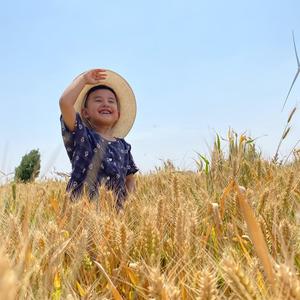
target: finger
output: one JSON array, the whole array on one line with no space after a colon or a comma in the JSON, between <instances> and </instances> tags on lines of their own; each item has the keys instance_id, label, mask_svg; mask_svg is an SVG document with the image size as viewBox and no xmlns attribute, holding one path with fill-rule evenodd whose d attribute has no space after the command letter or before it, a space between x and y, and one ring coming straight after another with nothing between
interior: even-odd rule
<instances>
[{"instance_id":1,"label":"finger","mask_svg":"<svg viewBox=\"0 0 300 300\"><path fill-rule=\"evenodd\" d=\"M107 78L106 76L98 76L94 78L97 80L103 80Z\"/></svg>"},{"instance_id":2,"label":"finger","mask_svg":"<svg viewBox=\"0 0 300 300\"><path fill-rule=\"evenodd\" d=\"M107 74L105 73L97 73L96 76L99 77L107 77Z\"/></svg>"},{"instance_id":3,"label":"finger","mask_svg":"<svg viewBox=\"0 0 300 300\"><path fill-rule=\"evenodd\" d=\"M107 71L103 69L94 69L90 71L92 75L93 74L103 74Z\"/></svg>"},{"instance_id":4,"label":"finger","mask_svg":"<svg viewBox=\"0 0 300 300\"><path fill-rule=\"evenodd\" d=\"M107 76L107 73L105 72L97 72L96 74L99 76Z\"/></svg>"},{"instance_id":5,"label":"finger","mask_svg":"<svg viewBox=\"0 0 300 300\"><path fill-rule=\"evenodd\" d=\"M95 70L93 71L97 74L101 74L102 75L106 74L106 70Z\"/></svg>"},{"instance_id":6,"label":"finger","mask_svg":"<svg viewBox=\"0 0 300 300\"><path fill-rule=\"evenodd\" d=\"M108 77L105 75L98 75L94 78L99 79L105 79Z\"/></svg>"},{"instance_id":7,"label":"finger","mask_svg":"<svg viewBox=\"0 0 300 300\"><path fill-rule=\"evenodd\" d=\"M98 73L104 73L107 71L104 69L95 69L94 71Z\"/></svg>"},{"instance_id":8,"label":"finger","mask_svg":"<svg viewBox=\"0 0 300 300\"><path fill-rule=\"evenodd\" d=\"M95 75L97 76L93 76L92 78L97 81L104 80L108 77L104 76L101 76Z\"/></svg>"},{"instance_id":9,"label":"finger","mask_svg":"<svg viewBox=\"0 0 300 300\"><path fill-rule=\"evenodd\" d=\"M108 77L102 76L98 77L95 77L94 80L98 82L103 81Z\"/></svg>"}]
</instances>

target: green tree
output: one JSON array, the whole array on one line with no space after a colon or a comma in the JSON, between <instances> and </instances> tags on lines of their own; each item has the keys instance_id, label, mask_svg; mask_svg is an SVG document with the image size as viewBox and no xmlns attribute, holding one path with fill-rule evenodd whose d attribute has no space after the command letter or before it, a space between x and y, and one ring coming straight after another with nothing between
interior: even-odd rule
<instances>
[{"instance_id":1,"label":"green tree","mask_svg":"<svg viewBox=\"0 0 300 300\"><path fill-rule=\"evenodd\" d=\"M20 164L15 170L15 181L28 182L34 181L37 176L39 175L40 169L40 154L38 148L37 150L33 150L31 151L27 154L23 156Z\"/></svg>"}]
</instances>

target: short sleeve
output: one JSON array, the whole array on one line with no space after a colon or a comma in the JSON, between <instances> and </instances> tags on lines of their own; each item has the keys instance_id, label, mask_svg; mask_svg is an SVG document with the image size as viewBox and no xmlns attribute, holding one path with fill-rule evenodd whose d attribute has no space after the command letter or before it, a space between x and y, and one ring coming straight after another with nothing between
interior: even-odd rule
<instances>
[{"instance_id":1,"label":"short sleeve","mask_svg":"<svg viewBox=\"0 0 300 300\"><path fill-rule=\"evenodd\" d=\"M62 117L62 115L60 116L61 128L62 135L65 147L69 158L72 159L76 146L78 145L87 138L87 131L86 127L83 123L79 113L76 113L76 118L74 131L70 131L66 125Z\"/></svg>"},{"instance_id":2,"label":"short sleeve","mask_svg":"<svg viewBox=\"0 0 300 300\"><path fill-rule=\"evenodd\" d=\"M131 147L129 144L128 157L127 171L126 176L127 176L131 174L135 174L139 169L137 167L133 159L133 157L131 153Z\"/></svg>"}]
</instances>

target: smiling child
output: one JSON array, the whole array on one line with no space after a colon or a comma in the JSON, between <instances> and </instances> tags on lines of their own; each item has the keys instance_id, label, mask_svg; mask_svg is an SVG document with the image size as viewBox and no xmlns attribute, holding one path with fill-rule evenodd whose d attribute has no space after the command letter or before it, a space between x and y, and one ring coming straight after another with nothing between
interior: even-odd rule
<instances>
[{"instance_id":1,"label":"smiling child","mask_svg":"<svg viewBox=\"0 0 300 300\"><path fill-rule=\"evenodd\" d=\"M79 75L65 90L60 99L62 136L72 167L71 177L66 188L72 199L79 199L85 191L90 199L94 200L98 198L100 185L104 185L108 189L113 191L116 197L116 209L122 208L128 193L133 191L135 187L135 180L134 175L138 170L134 162L131 152L131 145L126 142L124 138L132 127L136 113L136 104L134 94L128 83L118 74L112 71L101 69L93 69Z\"/></svg>"}]
</instances>

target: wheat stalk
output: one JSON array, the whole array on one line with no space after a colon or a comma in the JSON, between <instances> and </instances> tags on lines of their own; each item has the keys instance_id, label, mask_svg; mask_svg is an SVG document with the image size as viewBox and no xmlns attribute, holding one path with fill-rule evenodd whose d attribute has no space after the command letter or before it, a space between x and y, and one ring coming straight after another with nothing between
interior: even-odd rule
<instances>
[{"instance_id":1,"label":"wheat stalk","mask_svg":"<svg viewBox=\"0 0 300 300\"><path fill-rule=\"evenodd\" d=\"M264 268L267 277L270 283L273 285L275 280L273 267L271 262L270 257L266 243L260 227L256 219L252 209L249 204L245 196L241 191L240 187L235 183L234 184L235 190L237 193L239 205L246 222L250 236L255 248L257 254Z\"/></svg>"}]
</instances>

